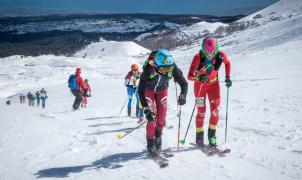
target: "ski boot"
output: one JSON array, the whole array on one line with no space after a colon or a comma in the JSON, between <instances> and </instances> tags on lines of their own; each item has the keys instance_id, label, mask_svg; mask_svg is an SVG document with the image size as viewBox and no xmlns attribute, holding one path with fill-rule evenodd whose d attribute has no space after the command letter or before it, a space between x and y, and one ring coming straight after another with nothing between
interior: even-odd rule
<instances>
[{"instance_id":1,"label":"ski boot","mask_svg":"<svg viewBox=\"0 0 302 180\"><path fill-rule=\"evenodd\" d=\"M155 158L159 156L158 150L156 148L155 144L155 140L153 139L148 139L147 142L147 148L149 155L151 158Z\"/></svg>"},{"instance_id":2,"label":"ski boot","mask_svg":"<svg viewBox=\"0 0 302 180\"><path fill-rule=\"evenodd\" d=\"M127 112L129 117L131 117L131 107L130 109L129 107Z\"/></svg>"},{"instance_id":3,"label":"ski boot","mask_svg":"<svg viewBox=\"0 0 302 180\"><path fill-rule=\"evenodd\" d=\"M209 146L213 147L217 147L216 136L215 137L216 131L216 129L210 129L209 127L208 132L208 136Z\"/></svg>"},{"instance_id":4,"label":"ski boot","mask_svg":"<svg viewBox=\"0 0 302 180\"><path fill-rule=\"evenodd\" d=\"M200 132L196 132L196 144L201 147L204 147L204 132L202 131Z\"/></svg>"},{"instance_id":5,"label":"ski boot","mask_svg":"<svg viewBox=\"0 0 302 180\"><path fill-rule=\"evenodd\" d=\"M155 132L155 146L158 151L162 150L161 149L162 144L162 140L161 135L162 137L162 132L157 130Z\"/></svg>"}]
</instances>

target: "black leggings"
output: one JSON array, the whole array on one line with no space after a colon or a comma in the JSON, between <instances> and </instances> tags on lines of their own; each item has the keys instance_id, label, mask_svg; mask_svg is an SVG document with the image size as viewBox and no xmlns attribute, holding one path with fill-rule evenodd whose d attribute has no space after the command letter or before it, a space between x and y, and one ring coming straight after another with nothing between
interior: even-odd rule
<instances>
[{"instance_id":1,"label":"black leggings","mask_svg":"<svg viewBox=\"0 0 302 180\"><path fill-rule=\"evenodd\" d=\"M77 89L72 89L71 91L72 93L76 98L73 104L73 109L76 110L79 108L80 104L81 103L83 99L81 91Z\"/></svg>"}]
</instances>

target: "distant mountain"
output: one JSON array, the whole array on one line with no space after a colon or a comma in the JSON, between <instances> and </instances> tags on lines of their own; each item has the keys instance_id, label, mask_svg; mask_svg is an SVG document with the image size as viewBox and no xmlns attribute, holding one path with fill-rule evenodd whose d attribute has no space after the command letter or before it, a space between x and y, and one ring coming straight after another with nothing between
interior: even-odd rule
<instances>
[{"instance_id":1,"label":"distant mountain","mask_svg":"<svg viewBox=\"0 0 302 180\"><path fill-rule=\"evenodd\" d=\"M48 9L44 9L26 8L8 7L0 7L0 17L21 17L38 16L42 16L58 14L62 15L75 14L91 14L102 13L100 12L82 11L68 11L64 10Z\"/></svg>"},{"instance_id":2,"label":"distant mountain","mask_svg":"<svg viewBox=\"0 0 302 180\"><path fill-rule=\"evenodd\" d=\"M208 31L205 26L201 25L198 30L202 29L201 33L194 32L187 28L197 23L204 22L231 23L245 16L221 16L221 17L201 15L172 15L150 14L73 14L71 15L55 15L39 16L17 17L4 17L0 18L0 57L4 57L19 54L17 55L35 56L43 54L67 55L71 55L92 42L97 42L101 38L106 40L121 41L133 41L147 48L160 47L170 49L190 42L191 37L202 36ZM167 39L154 42L153 39L161 36L169 38ZM178 43L179 39L173 40L175 32L183 43Z\"/></svg>"}]
</instances>

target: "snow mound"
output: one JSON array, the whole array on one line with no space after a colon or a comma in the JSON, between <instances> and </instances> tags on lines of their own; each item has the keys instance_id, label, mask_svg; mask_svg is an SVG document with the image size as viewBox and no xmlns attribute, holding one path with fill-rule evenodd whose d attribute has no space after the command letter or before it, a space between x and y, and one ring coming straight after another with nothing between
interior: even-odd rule
<instances>
[{"instance_id":1,"label":"snow mound","mask_svg":"<svg viewBox=\"0 0 302 180\"><path fill-rule=\"evenodd\" d=\"M128 41L124 42L109 41L105 41L101 40L100 42L90 44L87 47L80 51L75 54L76 57L98 57L100 58L105 56L108 57L116 56L121 57L142 56L148 53L150 51L133 42Z\"/></svg>"},{"instance_id":2,"label":"snow mound","mask_svg":"<svg viewBox=\"0 0 302 180\"><path fill-rule=\"evenodd\" d=\"M225 26L226 24L218 22L213 23L205 22L207 21L203 21L198 23L197 23L185 28L181 29L181 31L187 34L194 34L199 33L197 34L204 32L204 31L208 31L212 33L213 32L217 29L217 27L221 26Z\"/></svg>"}]
</instances>

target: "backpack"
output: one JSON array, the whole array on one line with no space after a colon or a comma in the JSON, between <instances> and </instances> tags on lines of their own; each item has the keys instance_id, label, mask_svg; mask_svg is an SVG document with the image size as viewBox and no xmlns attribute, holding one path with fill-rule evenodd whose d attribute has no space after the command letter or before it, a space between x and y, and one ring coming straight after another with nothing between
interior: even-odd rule
<instances>
[{"instance_id":1,"label":"backpack","mask_svg":"<svg viewBox=\"0 0 302 180\"><path fill-rule=\"evenodd\" d=\"M71 89L77 89L77 86L76 75L73 74L69 76L68 83L68 87Z\"/></svg>"},{"instance_id":2,"label":"backpack","mask_svg":"<svg viewBox=\"0 0 302 180\"><path fill-rule=\"evenodd\" d=\"M213 64L215 70L218 71L219 71L220 67L222 63L222 60L223 58L219 52L215 55L216 62L215 60L214 66ZM202 52L201 50L199 53L200 57L200 61L199 65L197 69L198 70L202 69L205 65L206 64L205 61L205 57L203 53Z\"/></svg>"}]
</instances>

